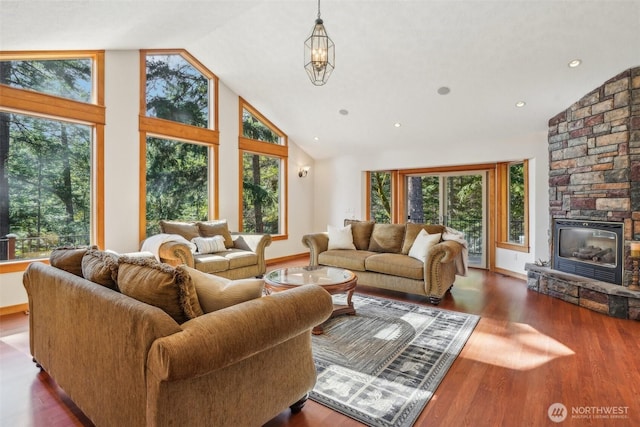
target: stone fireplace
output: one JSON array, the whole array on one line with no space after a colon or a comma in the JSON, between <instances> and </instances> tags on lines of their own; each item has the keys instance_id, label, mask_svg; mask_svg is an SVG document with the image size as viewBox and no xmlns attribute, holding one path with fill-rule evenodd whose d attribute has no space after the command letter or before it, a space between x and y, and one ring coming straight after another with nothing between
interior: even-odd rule
<instances>
[{"instance_id":1,"label":"stone fireplace","mask_svg":"<svg viewBox=\"0 0 640 427\"><path fill-rule=\"evenodd\" d=\"M527 265L529 288L612 316L640 320L640 292L627 289L632 279L632 264L629 255L630 242L640 241L640 66L622 72L588 94L565 110L549 120L549 186L550 242L551 266ZM570 252L566 248L563 256L555 256L562 251L557 246L557 225L568 221L619 224L621 229L618 235L620 240L614 250L619 273L610 278L606 268L601 269L604 273L584 274L595 265L601 266L608 263L598 261L598 253L606 250L607 241L603 236L608 233L592 233ZM574 261L580 268L565 268L568 261ZM591 250L595 256L589 261L587 250ZM577 231L572 238L579 240ZM585 262L580 262L583 255Z\"/></svg>"}]
</instances>

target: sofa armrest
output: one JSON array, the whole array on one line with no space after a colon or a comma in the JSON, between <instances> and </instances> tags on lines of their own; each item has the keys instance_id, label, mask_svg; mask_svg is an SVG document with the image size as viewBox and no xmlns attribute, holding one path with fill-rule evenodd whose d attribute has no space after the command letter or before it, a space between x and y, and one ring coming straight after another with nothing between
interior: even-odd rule
<instances>
[{"instance_id":1,"label":"sofa armrest","mask_svg":"<svg viewBox=\"0 0 640 427\"><path fill-rule=\"evenodd\" d=\"M273 294L203 315L182 324L183 331L157 340L153 344L148 357L148 368L159 381L172 381L198 377L226 367L287 341L301 334L310 334L310 329L328 319L333 308L332 299L328 292L318 286L309 285Z\"/></svg>"},{"instance_id":2,"label":"sofa armrest","mask_svg":"<svg viewBox=\"0 0 640 427\"><path fill-rule=\"evenodd\" d=\"M463 248L460 243L453 241L442 241L431 248L424 264L425 294L431 298L432 302L437 301L444 295L454 281L456 272L455 261L460 254Z\"/></svg>"},{"instance_id":3,"label":"sofa armrest","mask_svg":"<svg viewBox=\"0 0 640 427\"><path fill-rule=\"evenodd\" d=\"M163 242L160 246L158 253L161 262L174 266L182 265L183 264L193 268L195 264L191 249L183 243L176 241Z\"/></svg>"},{"instance_id":4,"label":"sofa armrest","mask_svg":"<svg viewBox=\"0 0 640 427\"><path fill-rule=\"evenodd\" d=\"M457 258L461 252L463 247L460 243L450 240L446 240L434 245L430 252L430 254L434 253L438 251L444 252L444 254L441 258L439 262L444 263L452 262Z\"/></svg>"},{"instance_id":5,"label":"sofa armrest","mask_svg":"<svg viewBox=\"0 0 640 427\"><path fill-rule=\"evenodd\" d=\"M318 257L320 253L328 250L328 242L329 240L327 231L321 233L316 233L304 235L302 239L303 244L310 249L310 257L309 266L318 266Z\"/></svg>"},{"instance_id":6,"label":"sofa armrest","mask_svg":"<svg viewBox=\"0 0 640 427\"><path fill-rule=\"evenodd\" d=\"M231 233L235 248L254 252L256 254L264 256L265 249L273 242L270 234L259 234L232 232Z\"/></svg>"}]
</instances>

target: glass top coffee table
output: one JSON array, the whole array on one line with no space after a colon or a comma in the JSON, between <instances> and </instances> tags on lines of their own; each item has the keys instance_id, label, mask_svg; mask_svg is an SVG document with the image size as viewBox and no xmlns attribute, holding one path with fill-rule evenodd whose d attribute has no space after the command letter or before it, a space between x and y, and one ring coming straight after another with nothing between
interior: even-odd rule
<instances>
[{"instance_id":1,"label":"glass top coffee table","mask_svg":"<svg viewBox=\"0 0 640 427\"><path fill-rule=\"evenodd\" d=\"M306 267L297 267L278 269L268 273L265 277L265 290L267 294L306 285L319 285L332 295L342 293L347 293L347 298L346 305L342 305L334 304L334 308L330 318L344 314L355 315L356 311L352 302L352 296L356 287L357 281L357 277L353 272L341 268L321 266L308 266ZM313 328L312 333L317 335L323 333L322 324Z\"/></svg>"}]
</instances>

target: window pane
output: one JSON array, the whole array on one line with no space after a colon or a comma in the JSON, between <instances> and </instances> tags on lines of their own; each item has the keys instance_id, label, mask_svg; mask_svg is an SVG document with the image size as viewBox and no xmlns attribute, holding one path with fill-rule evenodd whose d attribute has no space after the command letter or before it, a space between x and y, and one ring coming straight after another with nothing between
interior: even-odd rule
<instances>
[{"instance_id":1,"label":"window pane","mask_svg":"<svg viewBox=\"0 0 640 427\"><path fill-rule=\"evenodd\" d=\"M435 224L440 223L440 180L438 176L411 176L407 178L407 202L408 222L419 223L430 223Z\"/></svg>"},{"instance_id":2,"label":"window pane","mask_svg":"<svg viewBox=\"0 0 640 427\"><path fill-rule=\"evenodd\" d=\"M52 249L59 246L88 245L90 241L91 197L91 163L92 127L10 113L0 113L0 152L2 156L0 163L0 260L15 259L27 259L47 257ZM9 240L6 235L15 236Z\"/></svg>"},{"instance_id":3,"label":"window pane","mask_svg":"<svg viewBox=\"0 0 640 427\"><path fill-rule=\"evenodd\" d=\"M269 127L244 108L243 110L242 118L243 122L243 136L252 139L275 144L282 145L282 138Z\"/></svg>"},{"instance_id":4,"label":"window pane","mask_svg":"<svg viewBox=\"0 0 640 427\"><path fill-rule=\"evenodd\" d=\"M249 153L243 153L243 231L250 232L273 234L281 234L280 227L281 162L279 158Z\"/></svg>"},{"instance_id":5,"label":"window pane","mask_svg":"<svg viewBox=\"0 0 640 427\"><path fill-rule=\"evenodd\" d=\"M391 223L391 172L370 172L370 186L371 190L370 199L370 218L378 223Z\"/></svg>"},{"instance_id":6,"label":"window pane","mask_svg":"<svg viewBox=\"0 0 640 427\"><path fill-rule=\"evenodd\" d=\"M48 60L16 60L0 61L0 83L17 88L26 89L88 103L92 101L92 58L84 59Z\"/></svg>"},{"instance_id":7,"label":"window pane","mask_svg":"<svg viewBox=\"0 0 640 427\"><path fill-rule=\"evenodd\" d=\"M209 150L206 146L165 139L148 137L146 151L146 228L147 236L159 233L159 228L158 224L160 220L206 220L208 216L208 176Z\"/></svg>"},{"instance_id":8,"label":"window pane","mask_svg":"<svg viewBox=\"0 0 640 427\"><path fill-rule=\"evenodd\" d=\"M209 79L180 55L173 54L171 55L148 55L146 59L146 94L147 116L159 118L204 128L209 128Z\"/></svg>"},{"instance_id":9,"label":"window pane","mask_svg":"<svg viewBox=\"0 0 640 427\"><path fill-rule=\"evenodd\" d=\"M524 230L524 194L525 190L524 183L524 163L516 163L509 166L509 203L508 208L509 212L508 219L508 239L510 243L524 244L525 235Z\"/></svg>"}]
</instances>

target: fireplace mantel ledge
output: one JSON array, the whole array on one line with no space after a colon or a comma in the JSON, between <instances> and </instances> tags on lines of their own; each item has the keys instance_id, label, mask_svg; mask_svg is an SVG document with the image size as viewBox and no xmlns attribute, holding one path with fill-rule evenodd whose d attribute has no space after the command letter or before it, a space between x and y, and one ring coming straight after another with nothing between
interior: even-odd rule
<instances>
[{"instance_id":1,"label":"fireplace mantel ledge","mask_svg":"<svg viewBox=\"0 0 640 427\"><path fill-rule=\"evenodd\" d=\"M554 277L569 282L573 285L585 288L610 295L623 296L640 300L640 291L629 290L628 287L600 281L569 273L559 271L546 266L542 266L532 263L527 263L525 266L525 270L539 273L545 275Z\"/></svg>"}]
</instances>

